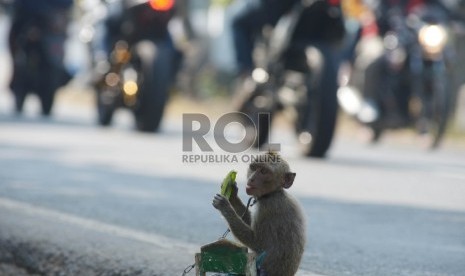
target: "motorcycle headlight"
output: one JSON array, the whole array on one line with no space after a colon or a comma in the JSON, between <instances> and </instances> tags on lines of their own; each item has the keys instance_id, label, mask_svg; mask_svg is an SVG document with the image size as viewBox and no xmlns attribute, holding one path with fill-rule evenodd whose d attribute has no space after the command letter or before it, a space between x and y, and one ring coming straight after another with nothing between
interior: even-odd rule
<instances>
[{"instance_id":1,"label":"motorcycle headlight","mask_svg":"<svg viewBox=\"0 0 465 276\"><path fill-rule=\"evenodd\" d=\"M258 83L262 84L266 83L269 79L269 75L267 71L265 69L261 68L257 68L253 70L252 75L253 80L257 82Z\"/></svg>"},{"instance_id":2,"label":"motorcycle headlight","mask_svg":"<svg viewBox=\"0 0 465 276\"><path fill-rule=\"evenodd\" d=\"M136 82L131 80L132 81L126 81L123 86L124 97L123 98L124 102L126 105L131 107L135 105L136 103L136 95L138 91L138 86Z\"/></svg>"},{"instance_id":3,"label":"motorcycle headlight","mask_svg":"<svg viewBox=\"0 0 465 276\"><path fill-rule=\"evenodd\" d=\"M126 95L130 96L134 96L138 91L138 86L136 82L131 80L132 81L126 81L123 86L123 90Z\"/></svg>"},{"instance_id":4,"label":"motorcycle headlight","mask_svg":"<svg viewBox=\"0 0 465 276\"><path fill-rule=\"evenodd\" d=\"M436 54L440 53L443 49L447 42L447 32L445 28L439 25L429 25L421 28L419 32L419 42L428 53L432 54Z\"/></svg>"}]
</instances>

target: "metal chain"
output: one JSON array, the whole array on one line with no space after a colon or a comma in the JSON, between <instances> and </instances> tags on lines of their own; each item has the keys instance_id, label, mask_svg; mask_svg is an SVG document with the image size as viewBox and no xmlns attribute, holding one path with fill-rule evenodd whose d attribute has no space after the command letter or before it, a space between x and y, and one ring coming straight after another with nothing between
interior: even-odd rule
<instances>
[{"instance_id":1,"label":"metal chain","mask_svg":"<svg viewBox=\"0 0 465 276\"><path fill-rule=\"evenodd\" d=\"M184 269L182 276L188 275L186 274L189 273L195 266L195 262L194 264L190 265Z\"/></svg>"},{"instance_id":2,"label":"metal chain","mask_svg":"<svg viewBox=\"0 0 465 276\"><path fill-rule=\"evenodd\" d=\"M241 218L242 220L247 213L249 208L250 207L256 204L257 200L255 198L251 197L250 197L247 203L246 209L242 215L241 214ZM225 239L231 231L229 227L224 233L218 240ZM254 200L253 202L251 201Z\"/></svg>"},{"instance_id":3,"label":"metal chain","mask_svg":"<svg viewBox=\"0 0 465 276\"><path fill-rule=\"evenodd\" d=\"M249 208L258 202L252 197L250 197L247 204L246 209L242 215L241 218L242 220L247 213ZM195 262L194 264L187 266L184 270L182 276L184 276L188 274L195 266ZM219 240L224 239L228 236L227 235L232 231L228 228L225 232L219 239ZM254 200L253 202L251 201Z\"/></svg>"}]
</instances>

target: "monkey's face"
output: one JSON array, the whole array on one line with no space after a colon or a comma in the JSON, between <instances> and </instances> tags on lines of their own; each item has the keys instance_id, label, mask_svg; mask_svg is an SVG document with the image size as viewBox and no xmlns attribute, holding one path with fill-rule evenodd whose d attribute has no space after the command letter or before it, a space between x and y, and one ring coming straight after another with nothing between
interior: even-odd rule
<instances>
[{"instance_id":1,"label":"monkey's face","mask_svg":"<svg viewBox=\"0 0 465 276\"><path fill-rule=\"evenodd\" d=\"M279 178L274 170L274 168L266 163L253 163L249 165L248 175L247 173L248 179L246 189L246 193L251 196L260 197L274 191L275 190L280 187L279 182Z\"/></svg>"}]
</instances>

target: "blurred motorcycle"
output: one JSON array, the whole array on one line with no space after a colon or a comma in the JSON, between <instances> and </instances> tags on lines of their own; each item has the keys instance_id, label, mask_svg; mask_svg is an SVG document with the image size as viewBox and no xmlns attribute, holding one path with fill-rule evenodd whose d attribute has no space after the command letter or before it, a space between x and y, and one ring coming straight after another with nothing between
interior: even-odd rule
<instances>
[{"instance_id":1,"label":"blurred motorcycle","mask_svg":"<svg viewBox=\"0 0 465 276\"><path fill-rule=\"evenodd\" d=\"M344 35L343 21L339 1L315 1L299 1L288 14L282 17L272 31L264 31L263 37L257 42L255 51L258 65L253 71L250 78L246 79L242 85L238 94L238 106L237 110L247 115L242 123L246 126L246 137L255 147L259 148L267 143L272 120L279 111L287 115L294 124L298 139L306 156L323 158L330 146L334 133L338 109L336 94L337 90L337 62L334 48Z\"/></svg>"},{"instance_id":2,"label":"blurred motorcycle","mask_svg":"<svg viewBox=\"0 0 465 276\"><path fill-rule=\"evenodd\" d=\"M30 92L35 92L40 99L42 111L42 115L49 116L53 106L55 94L58 88L66 84L71 78L64 65L64 46L67 36L67 28L69 20L69 9L65 6L49 7L45 5L49 2L43 4L43 9L48 11L32 11L28 10L22 6L14 6L13 14L13 21L10 33L10 46L13 62L13 74L10 86L15 98L15 108L18 113L22 112L24 103L27 96Z\"/></svg>"},{"instance_id":3,"label":"blurred motorcycle","mask_svg":"<svg viewBox=\"0 0 465 276\"><path fill-rule=\"evenodd\" d=\"M147 1L135 0L125 0L121 3L123 8L111 15L105 20L106 38L105 44L111 47L108 57L105 61L97 61L95 65L100 76L95 83L97 101L98 119L99 124L105 126L110 124L114 113L117 108L123 107L132 110L135 116L137 130L150 132L157 131L161 122L170 87L176 74L176 63L178 54L174 46L168 29L168 25L174 14L174 0L151 0Z\"/></svg>"},{"instance_id":4,"label":"blurred motorcycle","mask_svg":"<svg viewBox=\"0 0 465 276\"><path fill-rule=\"evenodd\" d=\"M426 5L413 11L405 18L400 15L391 17L393 27L383 37L384 53L370 65L365 72L365 80L364 87L353 86L347 73L338 91L338 99L342 109L372 130L372 141L377 143L385 129L396 129L414 126L420 134L428 134L431 138L430 148L438 147L445 133L450 114L453 94L451 65L452 49L449 39L448 24L447 16L438 9L431 5Z\"/></svg>"}]
</instances>

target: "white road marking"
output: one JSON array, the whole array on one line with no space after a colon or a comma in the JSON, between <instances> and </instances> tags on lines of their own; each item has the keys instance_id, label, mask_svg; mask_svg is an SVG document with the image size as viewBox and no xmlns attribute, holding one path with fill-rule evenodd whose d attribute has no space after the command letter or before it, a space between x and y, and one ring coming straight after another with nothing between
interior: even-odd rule
<instances>
[{"instance_id":1,"label":"white road marking","mask_svg":"<svg viewBox=\"0 0 465 276\"><path fill-rule=\"evenodd\" d=\"M200 250L200 245L191 244L152 233L148 233L110 224L105 223L90 219L80 217L58 211L29 204L1 197L0 198L0 207L14 211L37 217L37 216L70 224L86 229L125 238L131 239L142 242L149 243L162 248L171 249L175 248L180 249L189 253L194 254Z\"/></svg>"}]
</instances>

